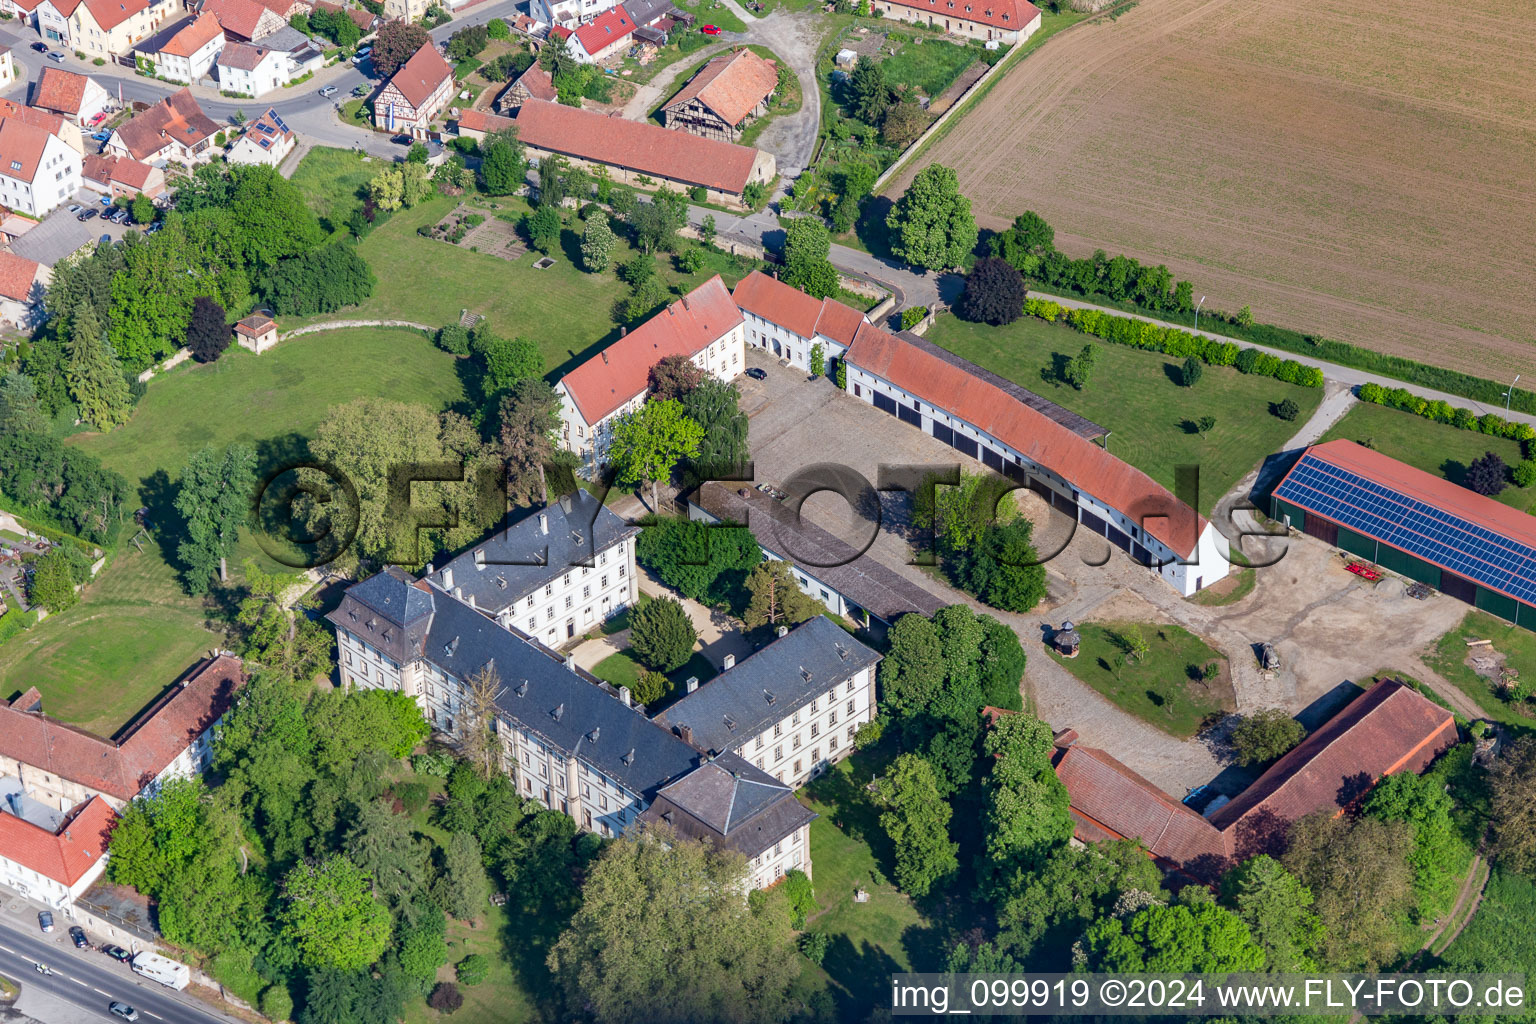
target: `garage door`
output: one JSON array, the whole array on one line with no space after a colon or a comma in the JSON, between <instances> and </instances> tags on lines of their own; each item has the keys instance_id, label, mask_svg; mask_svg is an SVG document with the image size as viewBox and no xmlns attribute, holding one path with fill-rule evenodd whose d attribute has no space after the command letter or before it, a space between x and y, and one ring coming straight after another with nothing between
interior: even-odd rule
<instances>
[{"instance_id":1,"label":"garage door","mask_svg":"<svg viewBox=\"0 0 1536 1024\"><path fill-rule=\"evenodd\" d=\"M952 442L952 446L963 454L973 458L977 457L978 449L978 445L975 440L956 434Z\"/></svg>"},{"instance_id":2,"label":"garage door","mask_svg":"<svg viewBox=\"0 0 1536 1024\"><path fill-rule=\"evenodd\" d=\"M1003 471L1003 460L1001 455L986 447L982 447L981 452L981 460L983 464L992 469L999 472Z\"/></svg>"},{"instance_id":3,"label":"garage door","mask_svg":"<svg viewBox=\"0 0 1536 1024\"><path fill-rule=\"evenodd\" d=\"M946 444L953 445L953 429L934 421L931 425L931 430L932 436Z\"/></svg>"},{"instance_id":4,"label":"garage door","mask_svg":"<svg viewBox=\"0 0 1536 1024\"><path fill-rule=\"evenodd\" d=\"M891 414L896 414L897 404L892 397L877 392L872 392L873 403L876 408Z\"/></svg>"},{"instance_id":5,"label":"garage door","mask_svg":"<svg viewBox=\"0 0 1536 1024\"><path fill-rule=\"evenodd\" d=\"M897 405L896 410L899 419L907 423L921 427L921 414L914 409L904 405Z\"/></svg>"}]
</instances>

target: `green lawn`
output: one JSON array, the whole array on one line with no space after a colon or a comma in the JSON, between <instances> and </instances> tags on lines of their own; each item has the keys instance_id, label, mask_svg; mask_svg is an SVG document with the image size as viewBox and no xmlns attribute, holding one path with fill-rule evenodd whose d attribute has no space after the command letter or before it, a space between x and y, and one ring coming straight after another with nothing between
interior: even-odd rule
<instances>
[{"instance_id":1,"label":"green lawn","mask_svg":"<svg viewBox=\"0 0 1536 1024\"><path fill-rule=\"evenodd\" d=\"M666 694L647 705L648 712L654 714L664 709L686 693L684 684L689 677L696 676L703 684L719 672L701 652L695 652L684 666L666 675L672 684ZM640 675L648 669L628 650L623 650L605 658L592 668L592 674L616 687L627 686L634 692Z\"/></svg>"},{"instance_id":2,"label":"green lawn","mask_svg":"<svg viewBox=\"0 0 1536 1024\"><path fill-rule=\"evenodd\" d=\"M1456 483L1461 483L1470 462L1489 451L1495 452L1510 466L1516 465L1524 456L1519 442L1435 422L1397 409L1361 402L1356 405L1323 436L1322 441L1343 438L1359 442L1369 441L1369 446L1386 455ZM1525 512L1536 509L1536 487L1518 488L1511 483L1495 499Z\"/></svg>"},{"instance_id":3,"label":"green lawn","mask_svg":"<svg viewBox=\"0 0 1536 1024\"><path fill-rule=\"evenodd\" d=\"M1195 736L1213 716L1236 708L1227 659L1198 637L1179 626L1150 623L1080 623L1081 646L1077 658L1068 659L1052 651L1051 656L1068 671L1125 710L1175 736L1186 739ZM1138 660L1126 659L1122 668L1116 662L1123 654L1118 636L1131 626L1139 629L1150 650ZM1194 674L1214 661L1219 669L1210 682L1195 681Z\"/></svg>"},{"instance_id":4,"label":"green lawn","mask_svg":"<svg viewBox=\"0 0 1536 1024\"><path fill-rule=\"evenodd\" d=\"M632 691L636 688L640 675L646 670L629 651L625 650L606 657L592 669L592 674L616 687L628 686Z\"/></svg>"},{"instance_id":5,"label":"green lawn","mask_svg":"<svg viewBox=\"0 0 1536 1024\"><path fill-rule=\"evenodd\" d=\"M377 159L370 160L353 151L326 147L316 147L306 154L290 179L307 193L311 207L333 234L345 230L345 223L352 210L361 205L361 193L370 179L386 166ZM350 124L371 126L364 99L353 99L343 105L343 119Z\"/></svg>"},{"instance_id":6,"label":"green lawn","mask_svg":"<svg viewBox=\"0 0 1536 1024\"><path fill-rule=\"evenodd\" d=\"M66 612L55 614L0 646L0 697L7 697L36 684L48 713L108 737L118 731L209 650L220 645L220 637L204 627L205 613L201 603L185 596L171 568L151 541L142 554L127 543L95 581L86 587L81 603Z\"/></svg>"},{"instance_id":7,"label":"green lawn","mask_svg":"<svg viewBox=\"0 0 1536 1024\"><path fill-rule=\"evenodd\" d=\"M933 99L948 88L971 63L980 58L981 49L961 43L957 44L946 37L932 37L920 35L903 45L896 55L885 60L883 65L887 82L896 87L908 86Z\"/></svg>"},{"instance_id":8,"label":"green lawn","mask_svg":"<svg viewBox=\"0 0 1536 1024\"><path fill-rule=\"evenodd\" d=\"M726 32L746 32L746 25L736 13L718 0L679 0L679 6L687 9L697 15L697 24L695 31L707 24L712 24Z\"/></svg>"},{"instance_id":9,"label":"green lawn","mask_svg":"<svg viewBox=\"0 0 1536 1024\"><path fill-rule=\"evenodd\" d=\"M427 1007L423 999L408 1000L405 1016L405 1024L419 1024L450 1019L456 1024L518 1024L542 1019L537 1006L518 981L512 966L505 957L504 933L507 929L507 917L502 908L490 907L480 920L470 924L450 919L447 934L450 961L438 971L437 980L455 981L454 964L473 953L485 955L491 964L485 982L472 987L458 986L464 997L464 1005L448 1019Z\"/></svg>"},{"instance_id":10,"label":"green lawn","mask_svg":"<svg viewBox=\"0 0 1536 1024\"><path fill-rule=\"evenodd\" d=\"M1255 569L1235 566L1226 579L1205 588L1188 599L1193 603L1206 606L1224 606L1238 603L1252 592L1256 583Z\"/></svg>"},{"instance_id":11,"label":"green lawn","mask_svg":"<svg viewBox=\"0 0 1536 1024\"><path fill-rule=\"evenodd\" d=\"M1494 651L1505 656L1505 665L1516 670L1521 680L1536 678L1536 633L1481 611L1473 610L1468 612L1458 627L1446 633L1437 641L1435 649L1425 657L1426 663L1480 706L1488 718L1524 729L1530 729L1536 716L1536 706L1528 701L1519 706L1501 697L1492 679L1478 674L1467 662L1468 655L1474 651L1464 644L1467 639L1491 640ZM1533 713L1529 716L1520 714L1515 707L1524 707ZM1488 651L1485 646L1478 653Z\"/></svg>"},{"instance_id":12,"label":"green lawn","mask_svg":"<svg viewBox=\"0 0 1536 1024\"><path fill-rule=\"evenodd\" d=\"M1243 375L1230 368L1209 366L1193 389L1176 382L1181 361L1157 353L1099 342L1068 326L1026 317L1002 327L968 323L952 315L941 315L926 336L931 341L1110 429L1108 451L1142 470L1172 491L1176 466L1200 466L1199 510L1208 515L1214 503L1268 455L1280 449L1319 404L1322 390L1304 388L1263 377ZM1088 341L1096 343L1099 355L1089 383L1081 392L1059 382L1055 364L1077 353ZM1281 419L1270 410L1290 397L1302 410L1294 423ZM1204 438L1194 431L1192 421L1206 415L1214 415L1217 425Z\"/></svg>"}]
</instances>

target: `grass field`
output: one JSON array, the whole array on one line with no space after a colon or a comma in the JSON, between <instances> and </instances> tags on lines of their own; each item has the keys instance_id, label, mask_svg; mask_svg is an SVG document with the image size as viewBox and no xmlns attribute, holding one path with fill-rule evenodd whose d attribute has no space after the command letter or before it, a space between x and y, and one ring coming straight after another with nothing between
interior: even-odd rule
<instances>
[{"instance_id":1,"label":"grass field","mask_svg":"<svg viewBox=\"0 0 1536 1024\"><path fill-rule=\"evenodd\" d=\"M1175 736L1188 739L1198 733L1211 716L1236 708L1228 663L1220 653L1182 627L1164 624L1111 622L1079 624L1082 644L1075 659L1064 658L1052 651L1051 656L1068 671L1125 710ZM1127 657L1123 666L1115 664L1122 653L1120 634L1132 627L1140 630L1149 651L1136 661ZM1214 662L1219 670L1213 679L1201 683L1194 678L1200 670Z\"/></svg>"},{"instance_id":2,"label":"grass field","mask_svg":"<svg viewBox=\"0 0 1536 1024\"><path fill-rule=\"evenodd\" d=\"M1395 409L1362 402L1356 405L1323 436L1322 440L1345 439L1361 442L1368 439L1375 450L1420 469L1460 484L1471 461L1491 450L1512 467L1523 458L1520 443L1438 423ZM1527 512L1536 506L1536 487L1519 488L1510 483L1495 500Z\"/></svg>"},{"instance_id":3,"label":"grass field","mask_svg":"<svg viewBox=\"0 0 1536 1024\"><path fill-rule=\"evenodd\" d=\"M1477 911L1461 933L1442 954L1443 962L1453 969L1468 971L1509 972L1527 974L1536 969L1536 931L1531 930L1530 923L1536 912L1536 887L1531 880L1502 867L1493 873Z\"/></svg>"},{"instance_id":4,"label":"grass field","mask_svg":"<svg viewBox=\"0 0 1536 1024\"><path fill-rule=\"evenodd\" d=\"M332 234L344 231L347 218L361 203L360 191L384 166L381 161L367 159L353 151L324 147L317 147L307 152L290 179L307 193L311 207ZM357 123L356 112L363 109L364 99L349 100L344 106L344 111L353 115L353 123Z\"/></svg>"},{"instance_id":5,"label":"grass field","mask_svg":"<svg viewBox=\"0 0 1536 1024\"><path fill-rule=\"evenodd\" d=\"M1504 656L1506 665L1518 671L1521 680L1530 679L1536 672L1536 633L1481 611L1469 611L1459 626L1442 636L1434 649L1425 656L1425 662L1477 703L1489 718L1523 729L1536 727L1536 705L1528 701L1520 706L1533 712L1529 717L1514 710L1517 706L1500 696L1492 680L1477 673L1467 662L1469 650L1465 643L1468 638L1490 640L1494 651Z\"/></svg>"},{"instance_id":6,"label":"grass field","mask_svg":"<svg viewBox=\"0 0 1536 1024\"><path fill-rule=\"evenodd\" d=\"M1055 360L1075 355L1090 338L1069 327L1026 317L1004 327L972 324L944 314L927 333L927 339L1095 421L1111 431L1108 450L1172 490L1176 466L1194 464L1200 467L1199 510L1208 515L1215 502L1269 454L1279 449L1320 403L1321 391L1242 374L1230 368L1208 367L1193 389L1175 383L1181 360L1127 347L1098 343L1099 357L1088 385L1081 392L1056 382ZM1302 409L1296 422L1287 422L1269 412L1287 397ZM1212 414L1217 424L1204 438L1191 429L1191 421Z\"/></svg>"},{"instance_id":7,"label":"grass field","mask_svg":"<svg viewBox=\"0 0 1536 1024\"><path fill-rule=\"evenodd\" d=\"M1057 246L1074 257L1101 249L1167 265L1209 299L1205 307L1233 311L1250 304L1256 319L1501 380L1527 371L1536 299L1527 279L1536 257L1536 204L1527 169L1536 164L1536 64L1514 58L1536 46L1536 25L1524 0L1492 0L1449 17L1434 0L1343 0L1255 5L1235 0L1141 0L1119 17L1077 26L1013 66L987 96L883 190L894 198L925 162L953 166L983 228L999 229L1030 208L1055 225Z\"/></svg>"},{"instance_id":8,"label":"grass field","mask_svg":"<svg viewBox=\"0 0 1536 1024\"><path fill-rule=\"evenodd\" d=\"M919 35L903 45L897 54L885 60L883 66L887 82L896 87L908 86L930 98L937 97L973 62L979 59L982 51L977 48L953 41L947 37L927 37Z\"/></svg>"}]
</instances>

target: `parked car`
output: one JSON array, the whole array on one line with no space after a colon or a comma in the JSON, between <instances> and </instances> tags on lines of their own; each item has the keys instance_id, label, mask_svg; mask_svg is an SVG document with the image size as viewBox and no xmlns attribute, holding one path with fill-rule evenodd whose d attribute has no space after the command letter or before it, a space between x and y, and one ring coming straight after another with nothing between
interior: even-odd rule
<instances>
[{"instance_id":1,"label":"parked car","mask_svg":"<svg viewBox=\"0 0 1536 1024\"><path fill-rule=\"evenodd\" d=\"M51 933L54 928L54 918L50 911L45 910L38 913L38 921L41 931L45 933Z\"/></svg>"},{"instance_id":2,"label":"parked car","mask_svg":"<svg viewBox=\"0 0 1536 1024\"><path fill-rule=\"evenodd\" d=\"M105 111L96 114L88 122L89 126L94 127L106 119L107 115Z\"/></svg>"},{"instance_id":3,"label":"parked car","mask_svg":"<svg viewBox=\"0 0 1536 1024\"><path fill-rule=\"evenodd\" d=\"M751 378L757 380L765 380L767 376L767 372L757 367L750 367L745 370L746 375Z\"/></svg>"},{"instance_id":4,"label":"parked car","mask_svg":"<svg viewBox=\"0 0 1536 1024\"><path fill-rule=\"evenodd\" d=\"M411 136L406 134L397 134L391 138L391 142L395 144L406 145L408 146L412 144L413 140Z\"/></svg>"},{"instance_id":5,"label":"parked car","mask_svg":"<svg viewBox=\"0 0 1536 1024\"><path fill-rule=\"evenodd\" d=\"M40 42L31 43L31 49L40 53L47 53L49 49L48 43Z\"/></svg>"},{"instance_id":6,"label":"parked car","mask_svg":"<svg viewBox=\"0 0 1536 1024\"><path fill-rule=\"evenodd\" d=\"M363 97L367 95L370 90L367 85L359 85L353 89L351 95L355 97Z\"/></svg>"},{"instance_id":7,"label":"parked car","mask_svg":"<svg viewBox=\"0 0 1536 1024\"><path fill-rule=\"evenodd\" d=\"M119 946L115 945L102 946L101 951L110 957L120 962L127 962L132 960L134 954Z\"/></svg>"},{"instance_id":8,"label":"parked car","mask_svg":"<svg viewBox=\"0 0 1536 1024\"><path fill-rule=\"evenodd\" d=\"M94 208L88 208L81 211L77 216L77 220L84 222L98 216L100 211Z\"/></svg>"},{"instance_id":9,"label":"parked car","mask_svg":"<svg viewBox=\"0 0 1536 1024\"><path fill-rule=\"evenodd\" d=\"M110 216L111 222L115 224L122 224L127 222L130 217L129 211L123 209L119 209Z\"/></svg>"},{"instance_id":10,"label":"parked car","mask_svg":"<svg viewBox=\"0 0 1536 1024\"><path fill-rule=\"evenodd\" d=\"M369 46L365 46L359 49L356 54L356 58L361 59L366 58L371 55L373 47L370 44Z\"/></svg>"},{"instance_id":11,"label":"parked car","mask_svg":"<svg viewBox=\"0 0 1536 1024\"><path fill-rule=\"evenodd\" d=\"M127 1021L137 1021L140 1019L137 1011L129 1005L118 1001L113 1001L109 1006L109 1011L113 1014Z\"/></svg>"},{"instance_id":12,"label":"parked car","mask_svg":"<svg viewBox=\"0 0 1536 1024\"><path fill-rule=\"evenodd\" d=\"M91 138L94 140L104 142L108 141L111 137L111 131L101 131L92 134Z\"/></svg>"},{"instance_id":13,"label":"parked car","mask_svg":"<svg viewBox=\"0 0 1536 1024\"><path fill-rule=\"evenodd\" d=\"M114 201L111 196L102 196L99 201L102 206L110 207Z\"/></svg>"},{"instance_id":14,"label":"parked car","mask_svg":"<svg viewBox=\"0 0 1536 1024\"><path fill-rule=\"evenodd\" d=\"M62 63L65 61L65 57L63 53L56 51L48 52L48 59L52 60L58 63Z\"/></svg>"},{"instance_id":15,"label":"parked car","mask_svg":"<svg viewBox=\"0 0 1536 1024\"><path fill-rule=\"evenodd\" d=\"M77 214L84 208L78 204L72 204L66 208L68 213Z\"/></svg>"},{"instance_id":16,"label":"parked car","mask_svg":"<svg viewBox=\"0 0 1536 1024\"><path fill-rule=\"evenodd\" d=\"M339 92L339 87L332 85L330 86L325 86L319 90L319 94L323 97L328 98L335 95Z\"/></svg>"},{"instance_id":17,"label":"parked car","mask_svg":"<svg viewBox=\"0 0 1536 1024\"><path fill-rule=\"evenodd\" d=\"M148 226L145 230L145 235L152 235L160 231L163 227L163 222L156 221Z\"/></svg>"},{"instance_id":18,"label":"parked car","mask_svg":"<svg viewBox=\"0 0 1536 1024\"><path fill-rule=\"evenodd\" d=\"M700 30L703 34L711 36L716 36L721 34L722 30L718 27L712 24L705 24Z\"/></svg>"},{"instance_id":19,"label":"parked car","mask_svg":"<svg viewBox=\"0 0 1536 1024\"><path fill-rule=\"evenodd\" d=\"M69 928L68 933L74 945L77 949L84 949L89 947L89 942L82 928L78 926L73 926Z\"/></svg>"},{"instance_id":20,"label":"parked car","mask_svg":"<svg viewBox=\"0 0 1536 1024\"><path fill-rule=\"evenodd\" d=\"M105 233L99 237L99 243L106 244L110 244L112 241L112 235Z\"/></svg>"}]
</instances>

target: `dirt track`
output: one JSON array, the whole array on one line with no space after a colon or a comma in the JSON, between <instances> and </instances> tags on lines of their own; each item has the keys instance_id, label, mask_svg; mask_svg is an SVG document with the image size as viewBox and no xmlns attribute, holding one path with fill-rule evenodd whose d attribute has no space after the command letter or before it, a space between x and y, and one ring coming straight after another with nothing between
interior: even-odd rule
<instances>
[{"instance_id":1,"label":"dirt track","mask_svg":"<svg viewBox=\"0 0 1536 1024\"><path fill-rule=\"evenodd\" d=\"M1257 318L1485 375L1536 374L1536 193L1536 61L1536 26L1523 0L1496 0L1457 9L1423 0L1145 0L1120 19L1075 27L1027 58L923 158L956 167L982 226L1000 228L1022 209L1034 208L1057 226L1057 246L1077 256L1099 248L1169 265L1219 309L1251 304ZM915 166L886 191L898 195Z\"/></svg>"}]
</instances>

